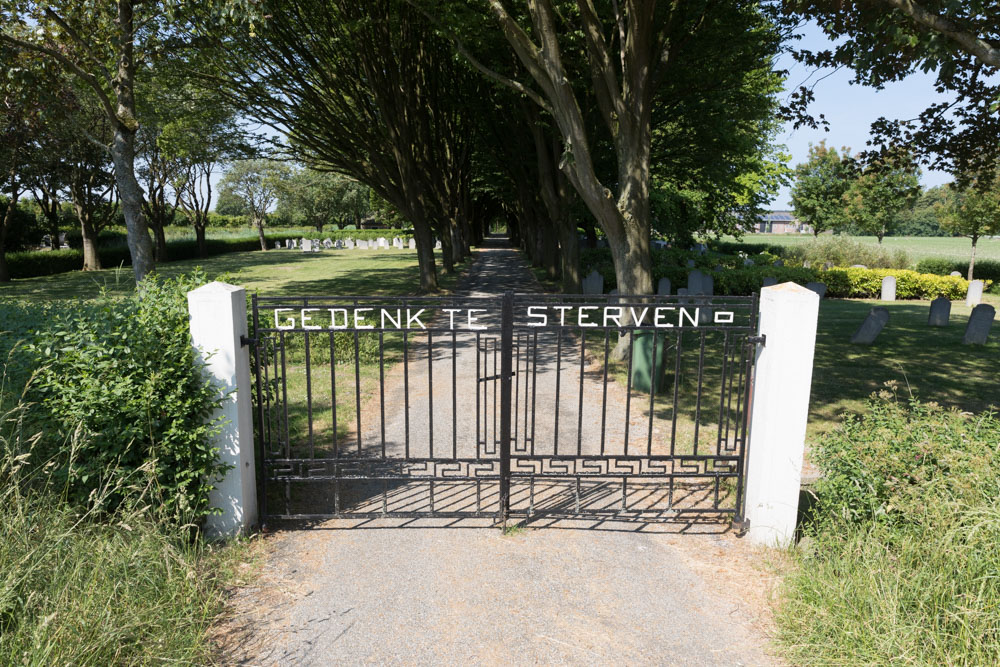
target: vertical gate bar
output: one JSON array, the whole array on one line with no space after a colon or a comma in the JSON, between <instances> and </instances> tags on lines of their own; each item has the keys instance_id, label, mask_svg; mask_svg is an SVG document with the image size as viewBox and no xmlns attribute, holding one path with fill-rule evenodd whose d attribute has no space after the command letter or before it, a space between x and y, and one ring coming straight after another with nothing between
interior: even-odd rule
<instances>
[{"instance_id":1,"label":"vertical gate bar","mask_svg":"<svg viewBox=\"0 0 1000 667\"><path fill-rule=\"evenodd\" d=\"M730 357L730 364L736 364L736 370L729 371L728 386L726 389L726 406L725 419L726 423L724 439L726 443L726 449L729 450L730 436L733 413L733 389L734 379L740 371L739 364L740 359L739 354L740 343L738 338L734 337L729 353ZM735 439L739 436L734 434L732 445L734 450L736 445Z\"/></svg>"},{"instance_id":2,"label":"vertical gate bar","mask_svg":"<svg viewBox=\"0 0 1000 667\"><path fill-rule=\"evenodd\" d=\"M553 455L558 455L559 416L561 376L561 355L563 331L561 326L557 331L556 377L555 378L555 394L554 417L553 444Z\"/></svg>"},{"instance_id":3,"label":"vertical gate bar","mask_svg":"<svg viewBox=\"0 0 1000 667\"><path fill-rule=\"evenodd\" d=\"M726 388L729 357L729 344L730 338L728 329L723 332L723 353L721 367L720 400L718 419L718 429L716 447L716 453L722 453L723 433L724 411L726 398Z\"/></svg>"},{"instance_id":4,"label":"vertical gate bar","mask_svg":"<svg viewBox=\"0 0 1000 667\"><path fill-rule=\"evenodd\" d=\"M651 454L652 437L654 425L654 416L655 398L657 378L657 343L659 336L655 330L651 334L653 339L652 348L651 376L650 381L650 393L649 414L647 448L647 456Z\"/></svg>"},{"instance_id":5,"label":"vertical gate bar","mask_svg":"<svg viewBox=\"0 0 1000 667\"><path fill-rule=\"evenodd\" d=\"M361 412L360 381L360 359L359 332L355 329L354 336L355 387L356 409L356 433L357 451L360 456L362 452Z\"/></svg>"},{"instance_id":6,"label":"vertical gate bar","mask_svg":"<svg viewBox=\"0 0 1000 667\"><path fill-rule=\"evenodd\" d=\"M257 369L255 378L260 387L258 387L258 416L265 418L266 426L261 426L261 433L264 438L263 442L268 444L272 443L272 404L270 388L270 365L267 354L267 338L258 336L255 329L252 334L256 367ZM260 401L261 387L263 387L263 406ZM263 345L264 352L262 360L260 350Z\"/></svg>"},{"instance_id":7,"label":"vertical gate bar","mask_svg":"<svg viewBox=\"0 0 1000 667\"><path fill-rule=\"evenodd\" d=\"M578 438L577 455L582 455L582 431L583 409L584 380L585 364L585 331L580 331L581 340L580 353L580 376L579 391L578 414Z\"/></svg>"},{"instance_id":8,"label":"vertical gate bar","mask_svg":"<svg viewBox=\"0 0 1000 667\"><path fill-rule=\"evenodd\" d=\"M633 359L633 345L636 331L634 328L629 335L627 355L628 354L626 385L626 404L624 434L624 454L628 456L629 438L629 433L630 409L632 389Z\"/></svg>"},{"instance_id":9,"label":"vertical gate bar","mask_svg":"<svg viewBox=\"0 0 1000 667\"><path fill-rule=\"evenodd\" d=\"M282 438L282 411L283 401L279 401L279 365L278 342L277 338L273 336L269 338L271 360L273 364L273 378L271 382L273 385L273 398L274 426L276 433L277 447L271 451L280 451ZM267 392L271 394L272 388L270 384Z\"/></svg>"},{"instance_id":10,"label":"vertical gate bar","mask_svg":"<svg viewBox=\"0 0 1000 667\"><path fill-rule=\"evenodd\" d=\"M252 308L254 348L256 389L259 421L263 419L262 385L260 348L264 340L259 333L259 319L257 293L253 293L251 298ZM261 512L261 519L267 519L267 477L266 472L267 458L270 442L270 437L265 441L262 436L258 449L260 464L257 468L258 483L261 490L260 498ZM267 364L265 352L265 369Z\"/></svg>"},{"instance_id":11,"label":"vertical gate bar","mask_svg":"<svg viewBox=\"0 0 1000 667\"><path fill-rule=\"evenodd\" d=\"M532 355L532 385L531 408L531 455L535 456L536 410L537 370L537 349L538 331L533 332Z\"/></svg>"},{"instance_id":12,"label":"vertical gate bar","mask_svg":"<svg viewBox=\"0 0 1000 667\"><path fill-rule=\"evenodd\" d=\"M521 347L520 344L521 337L520 333L515 340L514 345L515 354L513 366L514 380L514 394L512 406L513 438L514 446L515 450L519 450L517 446L519 433L518 422L519 422L517 408L519 403L520 391L520 376L518 372L520 368Z\"/></svg>"},{"instance_id":13,"label":"vertical gate bar","mask_svg":"<svg viewBox=\"0 0 1000 667\"><path fill-rule=\"evenodd\" d=\"M304 331L304 338L305 361L306 379L307 403L308 437L309 441L310 459L315 458L314 433L312 410L311 370L311 358L310 335L309 331Z\"/></svg>"},{"instance_id":14,"label":"vertical gate bar","mask_svg":"<svg viewBox=\"0 0 1000 667\"><path fill-rule=\"evenodd\" d=\"M511 399L511 373L513 325L513 292L508 291L503 294L501 313L501 387L500 450L500 519L501 527L505 527L509 516L510 504L510 475Z\"/></svg>"},{"instance_id":15,"label":"vertical gate bar","mask_svg":"<svg viewBox=\"0 0 1000 667\"><path fill-rule=\"evenodd\" d=\"M331 377L332 412L333 428L333 438L334 458L339 458L338 424L337 417L336 374L335 333L331 331L329 334L330 343Z\"/></svg>"},{"instance_id":16,"label":"vertical gate bar","mask_svg":"<svg viewBox=\"0 0 1000 667\"><path fill-rule=\"evenodd\" d=\"M452 330L452 406L453 428L453 458L457 458L457 334L455 330Z\"/></svg>"},{"instance_id":17,"label":"vertical gate bar","mask_svg":"<svg viewBox=\"0 0 1000 667\"><path fill-rule=\"evenodd\" d=\"M380 396L380 416L381 438L381 456L384 460L386 456L386 437L385 414L385 388L384 365L384 331L379 330L379 374Z\"/></svg>"},{"instance_id":18,"label":"vertical gate bar","mask_svg":"<svg viewBox=\"0 0 1000 667\"><path fill-rule=\"evenodd\" d=\"M700 418L703 384L704 358L706 339L706 334L703 330L700 334L700 345L698 367L698 374L695 412L694 435L693 454L697 456L700 430Z\"/></svg>"},{"instance_id":19,"label":"vertical gate bar","mask_svg":"<svg viewBox=\"0 0 1000 667\"><path fill-rule=\"evenodd\" d=\"M432 330L427 330L428 344L428 411L427 415L428 423L428 433L429 439L428 443L429 449L429 459L434 457L433 448L433 430L434 426L433 419L433 349ZM433 481L431 487L433 491ZM433 513L433 506L431 510Z\"/></svg>"},{"instance_id":20,"label":"vertical gate bar","mask_svg":"<svg viewBox=\"0 0 1000 667\"><path fill-rule=\"evenodd\" d=\"M676 445L676 434L677 428L680 374L683 339L683 332L679 331L677 335L675 363L675 367L671 417L672 419L671 436L670 455L675 457Z\"/></svg>"},{"instance_id":21,"label":"vertical gate bar","mask_svg":"<svg viewBox=\"0 0 1000 667\"><path fill-rule=\"evenodd\" d=\"M285 458L291 458L290 447L290 439L288 409L287 384L287 368L285 346L285 334L283 330L279 334L281 349L281 375L284 419L285 439L285 449L284 447Z\"/></svg>"},{"instance_id":22,"label":"vertical gate bar","mask_svg":"<svg viewBox=\"0 0 1000 667\"><path fill-rule=\"evenodd\" d=\"M408 330L403 328L403 362L404 384L404 455L405 459L410 459L410 431L409 408L409 388L408 365Z\"/></svg>"},{"instance_id":23,"label":"vertical gate bar","mask_svg":"<svg viewBox=\"0 0 1000 667\"><path fill-rule=\"evenodd\" d=\"M499 408L497 398L497 382L500 369L498 369L498 355L502 353L500 348L502 343L495 338L492 340L493 346L493 370L492 379L488 384L493 386L493 451L497 453L500 437L497 427L498 413Z\"/></svg>"},{"instance_id":24,"label":"vertical gate bar","mask_svg":"<svg viewBox=\"0 0 1000 667\"><path fill-rule=\"evenodd\" d=\"M608 369L609 353L610 329L605 329L604 353L603 368L602 397L601 432L600 453L603 457L605 453L606 431L607 405Z\"/></svg>"},{"instance_id":25,"label":"vertical gate bar","mask_svg":"<svg viewBox=\"0 0 1000 667\"><path fill-rule=\"evenodd\" d=\"M480 410L481 404L480 387L483 383L479 380L482 376L481 367L481 334L477 333L476 336L476 385L475 389L476 401L476 458L481 458L483 446L480 440L481 428L481 417Z\"/></svg>"}]
</instances>

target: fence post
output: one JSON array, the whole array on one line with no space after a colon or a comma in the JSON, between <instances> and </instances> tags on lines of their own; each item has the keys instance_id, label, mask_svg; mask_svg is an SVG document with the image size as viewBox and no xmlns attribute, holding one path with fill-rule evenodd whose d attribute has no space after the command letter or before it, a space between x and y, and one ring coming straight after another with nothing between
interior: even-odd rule
<instances>
[{"instance_id":1,"label":"fence post","mask_svg":"<svg viewBox=\"0 0 1000 667\"><path fill-rule=\"evenodd\" d=\"M805 436L808 414L819 305L819 294L791 282L763 288L760 295L759 333L766 338L764 344L758 347L754 376L746 482L745 516L749 523L748 536L753 543L782 547L790 545L794 537L797 516Z\"/></svg>"},{"instance_id":2,"label":"fence post","mask_svg":"<svg viewBox=\"0 0 1000 667\"><path fill-rule=\"evenodd\" d=\"M187 293L192 342L208 376L214 379L220 391L229 394L213 418L221 416L224 422L214 444L219 448L219 460L231 467L219 480L210 495L211 507L222 509L222 515L210 515L206 522L206 534L211 537L233 537L257 523L256 472L255 468L249 349L242 343L248 332L247 323L246 292L243 288L219 282L212 282Z\"/></svg>"}]
</instances>

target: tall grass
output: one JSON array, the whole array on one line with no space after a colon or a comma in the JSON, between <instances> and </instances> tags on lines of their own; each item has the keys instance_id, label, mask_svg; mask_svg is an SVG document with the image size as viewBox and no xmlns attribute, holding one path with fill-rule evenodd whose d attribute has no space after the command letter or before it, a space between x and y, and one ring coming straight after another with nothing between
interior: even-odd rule
<instances>
[{"instance_id":1,"label":"tall grass","mask_svg":"<svg viewBox=\"0 0 1000 667\"><path fill-rule=\"evenodd\" d=\"M867 244L846 236L822 236L807 243L792 245L784 249L784 257L802 262L807 260L815 267L831 261L835 266L843 267L855 265L863 265L870 268L905 269L910 267L910 260L907 252L903 249Z\"/></svg>"},{"instance_id":2,"label":"tall grass","mask_svg":"<svg viewBox=\"0 0 1000 667\"><path fill-rule=\"evenodd\" d=\"M904 405L885 397L872 403L864 416L848 418L842 427L822 440L814 457L823 475L817 486L817 504L799 549L797 568L786 578L783 602L778 615L781 642L795 664L850 664L977 665L1000 664L1000 475L1000 421L993 412L971 415L914 402Z\"/></svg>"},{"instance_id":3,"label":"tall grass","mask_svg":"<svg viewBox=\"0 0 1000 667\"><path fill-rule=\"evenodd\" d=\"M245 554L244 545L212 546L190 541L190 532L156 519L152 507L159 501L151 464L128 475L108 474L116 486L96 488L86 504L69 503L66 491L50 473L55 466L37 459L36 438L23 431L24 415L31 407L22 400L0 413L0 664L61 665L144 664L166 662L203 664L212 660L212 648L205 635L209 625L220 611L224 587L233 575L233 567ZM111 514L100 514L101 500L113 494L127 499ZM73 452L79 449L78 433L65 444Z\"/></svg>"}]
</instances>

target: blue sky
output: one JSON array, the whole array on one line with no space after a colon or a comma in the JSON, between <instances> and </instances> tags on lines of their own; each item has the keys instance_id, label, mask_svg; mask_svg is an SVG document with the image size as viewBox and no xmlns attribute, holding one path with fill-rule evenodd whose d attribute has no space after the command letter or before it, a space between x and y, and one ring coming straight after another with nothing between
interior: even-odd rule
<instances>
[{"instance_id":1,"label":"blue sky","mask_svg":"<svg viewBox=\"0 0 1000 667\"><path fill-rule=\"evenodd\" d=\"M790 71L785 85L788 91L794 90L805 81L816 82L814 88L815 100L811 106L812 115L825 114L830 130L802 128L794 131L788 123L776 141L784 145L792 157L790 166L806 160L810 143L818 143L825 139L828 145L839 149L844 145L856 152L864 149L870 134L870 124L881 116L893 119L907 119L915 117L933 101L945 98L934 91L934 75L918 72L881 90L850 83L854 72L849 69L815 71L794 62L789 56L779 61L779 66ZM817 27L811 26L803 30L802 46L816 49L831 44ZM931 171L923 168L921 178L922 186L929 187L951 181L947 173ZM771 204L771 209L790 209L789 188L785 186Z\"/></svg>"}]
</instances>

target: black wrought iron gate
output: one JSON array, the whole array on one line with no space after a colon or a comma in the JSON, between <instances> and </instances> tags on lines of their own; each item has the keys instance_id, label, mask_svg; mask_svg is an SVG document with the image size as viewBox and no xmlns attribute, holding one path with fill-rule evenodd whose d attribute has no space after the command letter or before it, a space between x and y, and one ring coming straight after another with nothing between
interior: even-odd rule
<instances>
[{"instance_id":1,"label":"black wrought iron gate","mask_svg":"<svg viewBox=\"0 0 1000 667\"><path fill-rule=\"evenodd\" d=\"M654 519L689 514L731 515L741 520L751 378L756 344L757 299L753 297L663 297L507 295L495 298L253 297L253 353L260 506L263 519L394 516L495 517L550 515Z\"/></svg>"}]
</instances>

